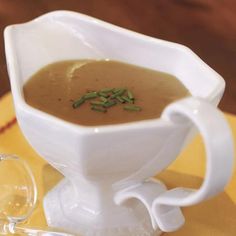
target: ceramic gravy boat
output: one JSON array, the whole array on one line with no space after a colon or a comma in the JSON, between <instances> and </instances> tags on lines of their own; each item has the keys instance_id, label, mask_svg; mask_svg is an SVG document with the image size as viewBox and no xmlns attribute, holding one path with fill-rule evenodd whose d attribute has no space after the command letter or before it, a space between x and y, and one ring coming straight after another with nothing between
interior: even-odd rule
<instances>
[{"instance_id":1,"label":"ceramic gravy boat","mask_svg":"<svg viewBox=\"0 0 236 236\"><path fill-rule=\"evenodd\" d=\"M158 235L163 231L175 231L184 224L184 218L179 207L196 204L215 195L223 190L232 173L233 147L230 130L222 114L216 107L222 96L225 85L224 80L189 49L184 46L135 33L82 14L66 11L56 11L44 15L28 23L10 26L5 29L5 45L8 69L18 122L25 136L34 149L54 167L66 177L44 197L44 208L47 221L50 226L61 227L82 235L99 235L103 236L122 235ZM22 87L32 74L45 65L59 60L76 59L108 59L121 61L173 74L188 88L192 96L188 98L175 102L166 107L161 117L157 119L121 124L93 127L87 127L73 124L33 108L25 103ZM195 126L200 132L204 141L207 155L206 174L202 186L198 189L178 188L167 190L164 184L150 179L154 175L164 169L174 161L179 153L192 137Z\"/></svg>"}]
</instances>

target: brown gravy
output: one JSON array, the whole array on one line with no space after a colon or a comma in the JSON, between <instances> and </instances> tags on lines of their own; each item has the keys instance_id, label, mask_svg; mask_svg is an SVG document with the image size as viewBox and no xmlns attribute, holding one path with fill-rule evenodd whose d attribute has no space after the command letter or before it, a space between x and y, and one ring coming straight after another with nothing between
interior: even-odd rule
<instances>
[{"instance_id":1,"label":"brown gravy","mask_svg":"<svg viewBox=\"0 0 236 236\"><path fill-rule=\"evenodd\" d=\"M102 60L73 60L58 62L48 65L41 69L28 80L23 89L26 102L30 105L40 110L68 121L74 123L87 126L95 126L130 122L158 118L161 114L164 108L170 103L178 99L188 96L190 93L177 78L169 74L116 61ZM72 107L73 102L89 91L96 91L104 88L126 88L133 92L135 99L135 105L142 107L142 111L128 111L123 109L124 104L118 103L108 109L106 113L91 110L90 100L86 102L76 109Z\"/></svg>"}]
</instances>

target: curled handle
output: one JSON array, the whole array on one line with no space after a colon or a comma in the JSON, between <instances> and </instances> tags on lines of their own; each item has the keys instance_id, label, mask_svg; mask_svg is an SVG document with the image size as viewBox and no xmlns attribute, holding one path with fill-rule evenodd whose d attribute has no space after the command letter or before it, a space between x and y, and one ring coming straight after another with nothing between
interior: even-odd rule
<instances>
[{"instance_id":1,"label":"curled handle","mask_svg":"<svg viewBox=\"0 0 236 236\"><path fill-rule=\"evenodd\" d=\"M180 207L194 205L215 195L222 191L232 175L233 167L233 143L230 129L222 113L216 108L207 102L201 99L191 97L189 98L183 99L169 105L163 112L162 117L177 125L181 125L189 120L197 127L203 139L206 152L206 171L204 181L199 189L192 189L180 187L168 190L156 197L152 204L152 213L160 229L164 231L173 231L177 226L174 221L170 222L169 215L174 212Z\"/></svg>"},{"instance_id":2,"label":"curled handle","mask_svg":"<svg viewBox=\"0 0 236 236\"><path fill-rule=\"evenodd\" d=\"M131 186L116 193L114 199L115 203L119 205L124 204L127 200L132 199L136 199L142 202L145 207L146 207L147 211L149 214L151 223L154 230L158 230L160 227L157 222L155 216L152 212L152 205L154 200L161 194L167 191L165 185L157 180L153 179L152 179L142 183ZM179 228L184 224L185 220L180 208L178 207L173 207L175 208L171 208L165 216L169 218L167 222L170 229L170 224L172 230L170 231L173 231Z\"/></svg>"},{"instance_id":3,"label":"curled handle","mask_svg":"<svg viewBox=\"0 0 236 236\"><path fill-rule=\"evenodd\" d=\"M153 179L132 186L122 190L116 193L114 199L115 203L119 205L124 204L127 200L132 199L136 199L142 202L146 208L150 216L151 223L153 228L156 229L158 228L155 218L153 217L152 210L151 211L153 201L158 195L166 191L166 187L160 182L157 180Z\"/></svg>"}]
</instances>

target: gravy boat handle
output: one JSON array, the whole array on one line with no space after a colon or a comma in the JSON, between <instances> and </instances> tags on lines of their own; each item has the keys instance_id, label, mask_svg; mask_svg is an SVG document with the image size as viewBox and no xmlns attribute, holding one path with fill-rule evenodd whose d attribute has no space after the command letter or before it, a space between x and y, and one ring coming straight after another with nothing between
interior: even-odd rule
<instances>
[{"instance_id":1,"label":"gravy boat handle","mask_svg":"<svg viewBox=\"0 0 236 236\"><path fill-rule=\"evenodd\" d=\"M228 124L220 110L204 100L199 98L189 97L175 102L166 107L162 114L162 118L176 125L184 125L190 121L197 127L203 139L206 152L206 170L205 177L201 186L199 189L194 189L179 187L167 190L159 184L152 182L148 182L140 183L140 185L130 187L117 193L115 197L115 201L118 205L130 198L136 198L142 201L149 212L154 229L159 228L163 231L168 232L174 231L181 227L184 223L184 218L180 209L180 207L189 206L199 203L212 197L222 191L232 176L233 168L233 156L234 152L232 135Z\"/></svg>"},{"instance_id":2,"label":"gravy boat handle","mask_svg":"<svg viewBox=\"0 0 236 236\"><path fill-rule=\"evenodd\" d=\"M185 220L180 208L180 207L172 207L165 208L165 218L161 216L162 225L159 225L160 217L159 213L155 214L152 208L153 203L160 195L165 193L167 190L164 184L159 181L155 179L151 179L142 183L126 188L116 193L114 199L115 203L119 205L124 204L127 200L132 199L136 199L142 202L146 208L149 214L152 226L155 231L159 229L163 231L169 232L174 231L180 228L185 222ZM162 226L164 222L164 228ZM162 221L165 220L165 222Z\"/></svg>"},{"instance_id":3,"label":"gravy boat handle","mask_svg":"<svg viewBox=\"0 0 236 236\"><path fill-rule=\"evenodd\" d=\"M152 208L152 213L157 222L158 226L164 231L171 231L171 225L169 225L168 213L177 207L190 206L199 203L212 197L222 191L232 176L233 168L233 141L231 132L227 122L220 110L204 100L198 98L190 97L178 101L167 106L162 115L162 119L167 119L171 122L177 125L180 125L190 121L194 124L199 131L203 139L206 152L206 170L205 177L201 186L199 189L193 189L180 187L169 190L161 194L153 201Z\"/></svg>"}]
</instances>

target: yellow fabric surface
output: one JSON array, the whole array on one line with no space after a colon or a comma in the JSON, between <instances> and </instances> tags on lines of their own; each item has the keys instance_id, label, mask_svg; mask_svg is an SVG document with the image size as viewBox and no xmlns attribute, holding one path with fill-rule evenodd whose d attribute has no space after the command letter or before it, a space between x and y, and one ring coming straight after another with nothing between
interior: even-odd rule
<instances>
[{"instance_id":1,"label":"yellow fabric surface","mask_svg":"<svg viewBox=\"0 0 236 236\"><path fill-rule=\"evenodd\" d=\"M170 235L175 236L236 236L236 170L233 177L223 193L214 198L195 206L183 208L183 212L185 216L186 220L184 227L177 231L172 233L163 233L164 236ZM33 171L37 183L38 193L38 200L37 207L27 224L31 226L45 226L46 222L43 214L42 201L43 197L48 190L58 182L61 176L58 172L51 167L41 158L34 151L29 145L23 136L17 124L14 125L0 134L0 153L4 153L15 154L27 161ZM168 188L178 186L195 187L199 187L202 181L204 175L205 165L205 158L204 147L200 137L196 137L194 140L169 168L157 176L159 179L164 181ZM0 101L0 128L14 117L14 111L11 94L6 94ZM226 117L231 127L234 137L234 144L236 144L236 116L226 114Z\"/></svg>"}]
</instances>

